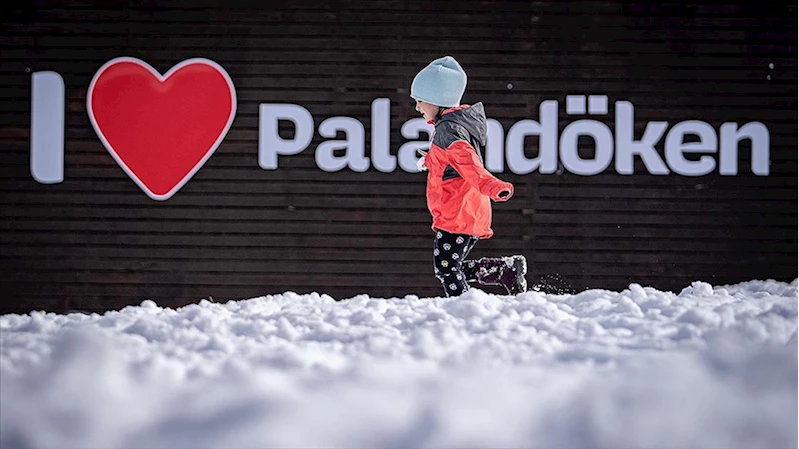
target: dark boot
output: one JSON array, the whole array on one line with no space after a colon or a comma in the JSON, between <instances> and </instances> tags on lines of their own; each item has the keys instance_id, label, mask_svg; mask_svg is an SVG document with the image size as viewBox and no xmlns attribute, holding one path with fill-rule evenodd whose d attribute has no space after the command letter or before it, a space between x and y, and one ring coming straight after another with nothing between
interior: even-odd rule
<instances>
[{"instance_id":1,"label":"dark boot","mask_svg":"<svg viewBox=\"0 0 799 449\"><path fill-rule=\"evenodd\" d=\"M480 284L487 285L496 285L501 286L506 289L509 294L514 295L527 291L527 282L525 276L527 272L527 265L525 257L520 255L498 258L482 258L477 261L477 280Z\"/></svg>"}]
</instances>

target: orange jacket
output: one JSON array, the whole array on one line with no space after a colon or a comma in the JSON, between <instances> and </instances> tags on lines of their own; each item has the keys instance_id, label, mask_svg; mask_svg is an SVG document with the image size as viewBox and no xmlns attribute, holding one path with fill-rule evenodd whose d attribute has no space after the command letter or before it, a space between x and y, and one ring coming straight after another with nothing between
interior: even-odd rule
<instances>
[{"instance_id":1,"label":"orange jacket","mask_svg":"<svg viewBox=\"0 0 799 449\"><path fill-rule=\"evenodd\" d=\"M487 135L485 114L482 103L477 103L471 106L465 105L443 111L440 118L434 122L435 127L431 141L430 149L425 158L425 165L428 169L427 188L426 193L428 206L433 218L432 228L458 234L465 234L484 239L490 238L493 234L491 227L492 215L491 201L507 201L513 194L513 185L496 178L484 168L480 151L485 147Z\"/></svg>"}]
</instances>

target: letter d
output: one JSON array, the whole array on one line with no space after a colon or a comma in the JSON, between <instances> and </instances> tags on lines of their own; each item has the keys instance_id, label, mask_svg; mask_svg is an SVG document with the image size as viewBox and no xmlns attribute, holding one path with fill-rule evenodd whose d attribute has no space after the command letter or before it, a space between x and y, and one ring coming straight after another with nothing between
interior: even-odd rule
<instances>
[{"instance_id":1,"label":"letter d","mask_svg":"<svg viewBox=\"0 0 799 449\"><path fill-rule=\"evenodd\" d=\"M312 116L308 110L298 105L292 104L260 104L259 111L259 164L261 168L273 170L278 168L278 155L293 155L302 152L312 141L314 121ZM279 120L291 121L295 128L294 139L282 139L279 134Z\"/></svg>"}]
</instances>

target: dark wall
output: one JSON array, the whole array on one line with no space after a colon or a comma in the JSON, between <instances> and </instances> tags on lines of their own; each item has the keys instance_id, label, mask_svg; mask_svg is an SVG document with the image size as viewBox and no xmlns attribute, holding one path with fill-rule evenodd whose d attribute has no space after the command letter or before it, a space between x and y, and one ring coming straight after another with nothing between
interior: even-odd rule
<instances>
[{"instance_id":1,"label":"dark wall","mask_svg":"<svg viewBox=\"0 0 799 449\"><path fill-rule=\"evenodd\" d=\"M579 118L564 111L568 95L607 95L610 112L600 119L613 130L615 101L635 104L635 137L640 139L648 122L702 120L718 131L723 122L761 122L769 128L770 175L753 175L746 141L741 144L738 175L651 175L638 157L633 175L620 175L612 166L595 176L581 176L561 167L554 173L496 174L516 185L516 197L494 207L494 238L478 243L473 257L518 253L526 255L533 271L529 279L580 290L588 288L622 289L633 283L676 291L696 280L719 284L771 278L789 281L797 277L797 4L788 2L697 3L424 1L280 1L252 8L236 1L66 2L28 2L23 6L3 6L0 57L0 253L1 311L114 309L150 298L164 306L178 306L212 296L217 302L289 291L326 293L338 299L361 293L382 297L442 295L432 270L430 217L424 201L425 174L375 170L326 172L317 167L313 149L324 140L317 131L309 148L297 155L280 157L278 170L262 170L258 164L258 108L261 103L297 103L313 114L315 126L332 116L351 116L365 124L368 155L372 100L391 99L391 153L408 140L398 132L403 123L417 116L408 89L414 74L435 57L455 55L470 77L464 103L484 102L488 116L499 121L506 131L522 119L539 120L539 104L547 99L560 102L558 132ZM153 201L125 174L99 140L87 116L86 95L93 76L104 63L119 56L137 57L163 73L186 58L208 58L223 66L235 84L239 108L229 134L206 164L170 200ZM30 173L31 75L41 71L56 71L64 78L66 98L64 182L40 185ZM593 158L594 143L581 137L580 157ZM527 156L538 155L538 138L527 138ZM292 127L282 126L281 135L290 139ZM664 157L663 138L655 148Z\"/></svg>"}]
</instances>

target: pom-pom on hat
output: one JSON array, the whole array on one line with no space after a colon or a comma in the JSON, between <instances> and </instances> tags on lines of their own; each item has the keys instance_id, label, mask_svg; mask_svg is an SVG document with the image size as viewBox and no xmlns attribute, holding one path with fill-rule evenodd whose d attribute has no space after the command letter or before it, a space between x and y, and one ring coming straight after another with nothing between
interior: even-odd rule
<instances>
[{"instance_id":1,"label":"pom-pom on hat","mask_svg":"<svg viewBox=\"0 0 799 449\"><path fill-rule=\"evenodd\" d=\"M452 56L446 56L433 61L416 75L411 86L411 97L434 105L445 107L454 107L459 105L467 84L467 76L458 62Z\"/></svg>"}]
</instances>

